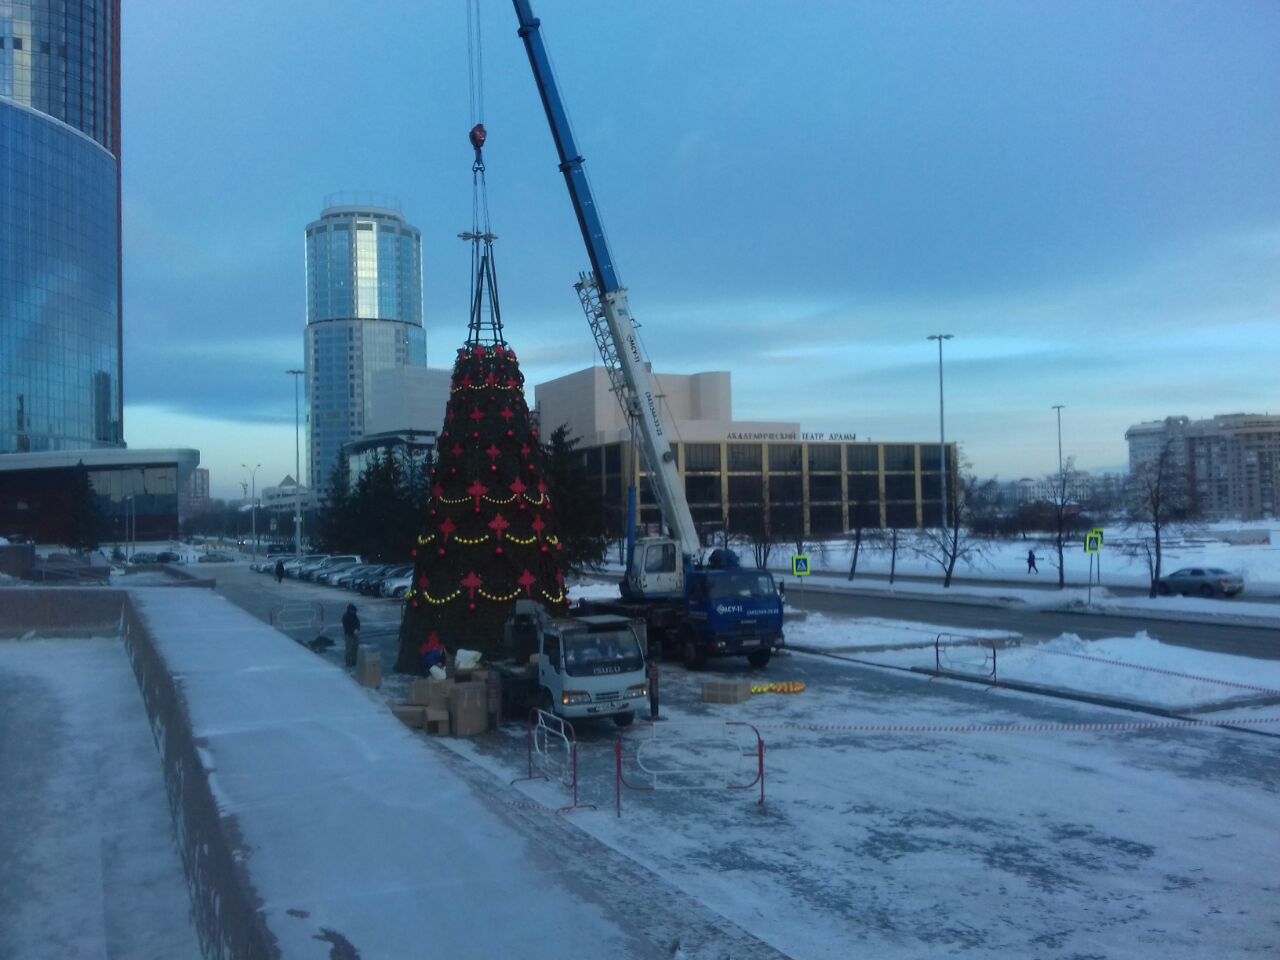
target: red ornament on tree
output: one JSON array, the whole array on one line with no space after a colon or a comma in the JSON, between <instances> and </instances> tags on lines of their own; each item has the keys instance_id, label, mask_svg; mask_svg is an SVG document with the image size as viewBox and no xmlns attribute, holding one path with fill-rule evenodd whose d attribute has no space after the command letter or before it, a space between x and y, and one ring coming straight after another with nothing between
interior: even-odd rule
<instances>
[{"instance_id":1,"label":"red ornament on tree","mask_svg":"<svg viewBox=\"0 0 1280 960\"><path fill-rule=\"evenodd\" d=\"M483 584L482 580L474 571L470 571L460 582L461 586L468 590L469 598L474 601L475 593Z\"/></svg>"},{"instance_id":2,"label":"red ornament on tree","mask_svg":"<svg viewBox=\"0 0 1280 960\"><path fill-rule=\"evenodd\" d=\"M537 578L526 568L516 582L525 589L526 595L531 597L532 593L532 586L537 583Z\"/></svg>"}]
</instances>

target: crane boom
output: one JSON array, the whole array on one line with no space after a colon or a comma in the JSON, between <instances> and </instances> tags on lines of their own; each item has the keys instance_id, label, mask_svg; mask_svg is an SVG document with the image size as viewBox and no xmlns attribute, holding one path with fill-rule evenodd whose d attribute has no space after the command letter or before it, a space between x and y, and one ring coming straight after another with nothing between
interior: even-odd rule
<instances>
[{"instance_id":1,"label":"crane boom","mask_svg":"<svg viewBox=\"0 0 1280 960\"><path fill-rule=\"evenodd\" d=\"M593 322L598 346L633 430L638 429L642 453L664 516L683 553L697 556L700 543L662 417L660 398L654 379L644 361L636 325L630 312L626 289L620 285L600 217L555 80L540 29L540 21L534 16L529 0L513 0L523 41L560 160L560 164L589 257L594 276L577 285L588 315L603 322L603 330Z\"/></svg>"}]
</instances>

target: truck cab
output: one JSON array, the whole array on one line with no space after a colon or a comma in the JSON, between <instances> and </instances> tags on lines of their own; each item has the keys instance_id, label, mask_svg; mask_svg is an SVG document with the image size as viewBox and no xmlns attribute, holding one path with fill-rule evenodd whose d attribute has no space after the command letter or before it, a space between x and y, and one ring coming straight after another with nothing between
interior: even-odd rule
<instances>
[{"instance_id":1,"label":"truck cab","mask_svg":"<svg viewBox=\"0 0 1280 960\"><path fill-rule=\"evenodd\" d=\"M534 660L539 707L565 719L610 718L620 727L632 723L638 704L644 703L649 693L645 656L647 641L644 622L613 614L600 614L571 618L550 619L541 606L523 600L517 602L516 616L507 625L507 641L514 655Z\"/></svg>"},{"instance_id":2,"label":"truck cab","mask_svg":"<svg viewBox=\"0 0 1280 960\"><path fill-rule=\"evenodd\" d=\"M752 666L762 667L769 663L773 650L783 645L783 600L773 576L767 571L737 567L728 569L696 568L688 572L686 622L680 639L682 658L690 669L702 668L708 657L745 655Z\"/></svg>"},{"instance_id":3,"label":"truck cab","mask_svg":"<svg viewBox=\"0 0 1280 960\"><path fill-rule=\"evenodd\" d=\"M637 539L632 546L622 587L623 596L629 598L666 599L682 597L684 593L684 565L679 546L673 539L662 537L647 537Z\"/></svg>"}]
</instances>

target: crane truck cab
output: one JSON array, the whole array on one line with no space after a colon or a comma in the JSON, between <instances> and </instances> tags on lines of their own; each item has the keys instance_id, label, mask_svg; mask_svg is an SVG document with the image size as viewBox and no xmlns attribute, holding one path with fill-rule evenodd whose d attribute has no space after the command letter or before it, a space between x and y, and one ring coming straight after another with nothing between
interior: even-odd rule
<instances>
[{"instance_id":1,"label":"crane truck cab","mask_svg":"<svg viewBox=\"0 0 1280 960\"><path fill-rule=\"evenodd\" d=\"M568 618L550 618L541 605L529 600L518 600L514 616L504 626L504 640L509 664L526 664L523 672L501 671L510 686L508 700L519 700L521 706L535 706L566 719L594 718L611 719L619 726L626 726L633 721L638 704L645 703L649 693L645 659L647 641L644 622L611 613Z\"/></svg>"}]
</instances>

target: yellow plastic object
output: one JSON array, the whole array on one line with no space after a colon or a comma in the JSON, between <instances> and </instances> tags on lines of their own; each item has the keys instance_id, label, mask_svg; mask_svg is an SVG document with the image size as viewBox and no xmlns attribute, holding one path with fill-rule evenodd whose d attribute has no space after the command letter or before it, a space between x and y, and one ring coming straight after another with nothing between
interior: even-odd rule
<instances>
[{"instance_id":1,"label":"yellow plastic object","mask_svg":"<svg viewBox=\"0 0 1280 960\"><path fill-rule=\"evenodd\" d=\"M755 685L752 686L752 694L763 694L770 693L793 694L805 692L806 687L805 683L801 681L789 681Z\"/></svg>"}]
</instances>

